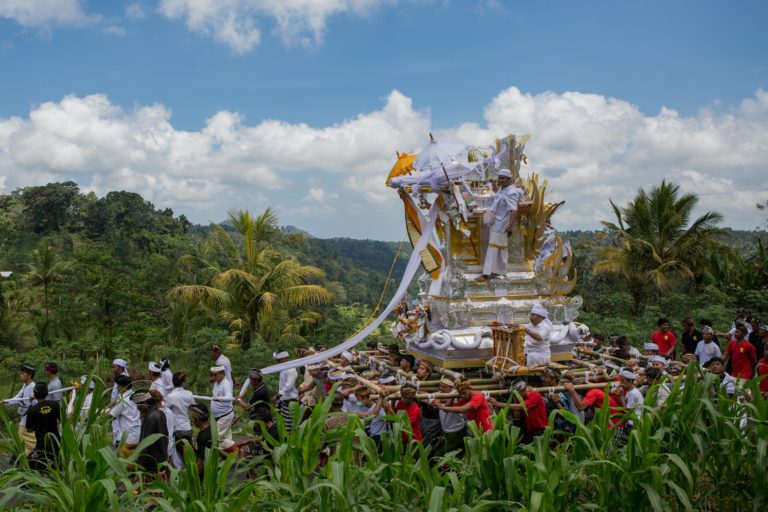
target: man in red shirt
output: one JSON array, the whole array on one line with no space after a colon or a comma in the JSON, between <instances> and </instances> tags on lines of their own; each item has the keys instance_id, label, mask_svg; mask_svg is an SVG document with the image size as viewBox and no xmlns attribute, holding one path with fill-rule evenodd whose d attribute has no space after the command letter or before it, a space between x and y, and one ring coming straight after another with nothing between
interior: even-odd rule
<instances>
[{"instance_id":1,"label":"man in red shirt","mask_svg":"<svg viewBox=\"0 0 768 512\"><path fill-rule=\"evenodd\" d=\"M410 384L404 384L400 390L401 399L392 407L389 401L385 401L384 406L388 414L394 416L400 411L405 411L410 423L411 429L412 439L416 441L421 442L423 438L420 427L421 411L415 399L417 392L416 387ZM403 441L408 443L408 436L406 432L403 432ZM386 392L382 391L386 398Z\"/></svg>"},{"instance_id":2,"label":"man in red shirt","mask_svg":"<svg viewBox=\"0 0 768 512\"><path fill-rule=\"evenodd\" d=\"M519 392L520 396L523 400L524 404L515 403L509 404L510 410L522 411L525 415L525 422L526 432L523 438L523 443L530 443L534 436L541 435L548 426L548 419L546 409L546 404L543 397L540 393L536 392L522 380L518 380L512 384L511 389ZM508 405L491 398L491 405L502 408Z\"/></svg>"},{"instance_id":3,"label":"man in red shirt","mask_svg":"<svg viewBox=\"0 0 768 512\"><path fill-rule=\"evenodd\" d=\"M566 382L562 385L570 394L573 402L579 411L583 411L589 408L594 409L599 409L603 407L605 397L605 393L603 389L592 389L587 392L583 399L579 395L574 388L572 383ZM622 425L620 420L622 413L619 405L613 395L609 394L608 399L609 415L609 428L614 428Z\"/></svg>"},{"instance_id":4,"label":"man in red shirt","mask_svg":"<svg viewBox=\"0 0 768 512\"><path fill-rule=\"evenodd\" d=\"M731 360L731 375L737 379L748 380L753 377L756 364L756 350L754 346L746 340L748 330L745 324L741 323L736 325L735 332L735 339L731 340L726 351L725 357L726 361Z\"/></svg>"},{"instance_id":5,"label":"man in red shirt","mask_svg":"<svg viewBox=\"0 0 768 512\"><path fill-rule=\"evenodd\" d=\"M456 388L460 398L453 406L442 405L436 401L432 404L441 410L451 413L464 413L468 419L475 422L478 427L484 432L494 429L490 419L490 408L487 400L483 394L472 391L471 383L467 380L456 382Z\"/></svg>"},{"instance_id":6,"label":"man in red shirt","mask_svg":"<svg viewBox=\"0 0 768 512\"><path fill-rule=\"evenodd\" d=\"M675 348L677 341L675 335L671 330L669 321L666 318L662 317L657 322L659 329L653 332L651 336L651 343L658 345L658 354L664 356L670 357L674 359L675 353Z\"/></svg>"}]
</instances>

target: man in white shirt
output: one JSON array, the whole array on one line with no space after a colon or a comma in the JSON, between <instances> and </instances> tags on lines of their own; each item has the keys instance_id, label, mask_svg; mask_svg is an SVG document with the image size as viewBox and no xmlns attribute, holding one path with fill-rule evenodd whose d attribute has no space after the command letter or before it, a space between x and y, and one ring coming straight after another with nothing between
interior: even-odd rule
<instances>
[{"instance_id":1,"label":"man in white shirt","mask_svg":"<svg viewBox=\"0 0 768 512\"><path fill-rule=\"evenodd\" d=\"M165 398L166 408L173 417L174 430L173 435L177 445L171 450L171 455L172 461L175 467L180 468L184 467L183 456L183 441L185 440L192 445L192 428L189 416L189 408L195 401L192 392L184 388L186 377L186 372L178 372L173 375L172 382L173 388Z\"/></svg>"},{"instance_id":2,"label":"man in white shirt","mask_svg":"<svg viewBox=\"0 0 768 512\"><path fill-rule=\"evenodd\" d=\"M157 390L165 399L166 393L166 387L165 382L162 375L162 369L160 365L154 362L150 362L148 366L148 370L150 373L152 382L150 386L150 390Z\"/></svg>"},{"instance_id":3,"label":"man in white shirt","mask_svg":"<svg viewBox=\"0 0 768 512\"><path fill-rule=\"evenodd\" d=\"M535 304L532 308L529 318L530 322L522 326L525 331L525 341L524 348L526 356L526 367L530 368L534 368L547 365L550 361L551 354L550 349L550 339L552 328L552 323L547 319L548 314L547 310L539 304ZM516 328L521 326L512 323L512 328Z\"/></svg>"},{"instance_id":4,"label":"man in white shirt","mask_svg":"<svg viewBox=\"0 0 768 512\"><path fill-rule=\"evenodd\" d=\"M441 427L443 434L443 444L441 448L441 453L447 453L457 450L463 450L466 433L466 427L467 419L464 413L453 413L439 410L439 415ZM452 393L456 391L454 381L446 377L440 378L439 388L441 393ZM440 401L443 405L450 406L454 406L454 399L441 399Z\"/></svg>"},{"instance_id":5,"label":"man in white shirt","mask_svg":"<svg viewBox=\"0 0 768 512\"><path fill-rule=\"evenodd\" d=\"M95 380L91 379L88 386L85 390L86 395L83 400L80 413L78 417L80 422L85 422L92 402L93 395L93 391L95 387ZM88 382L89 376L87 375L82 375L80 379L80 388L72 390L67 407L67 418L70 419L74 416L74 408L77 397L77 391Z\"/></svg>"},{"instance_id":6,"label":"man in white shirt","mask_svg":"<svg viewBox=\"0 0 768 512\"><path fill-rule=\"evenodd\" d=\"M280 372L278 389L275 398L278 410L285 421L286 431L290 433L292 426L292 418L291 403L298 401L298 391L296 387L296 381L298 377L298 372L294 367ZM289 360L289 354L286 350L273 353L273 358L279 363L283 363Z\"/></svg>"},{"instance_id":7,"label":"man in white shirt","mask_svg":"<svg viewBox=\"0 0 768 512\"><path fill-rule=\"evenodd\" d=\"M139 411L136 405L131 399L133 392L131 388L132 381L130 377L126 375L120 375L116 377L115 382L118 388L118 398L114 406L105 412L107 416L112 418L113 438L115 447L118 448L118 453L121 458L126 458L133 454L139 442L141 430L141 420Z\"/></svg>"},{"instance_id":8,"label":"man in white shirt","mask_svg":"<svg viewBox=\"0 0 768 512\"><path fill-rule=\"evenodd\" d=\"M112 389L111 398L111 402L116 402L119 397L118 384L117 386L116 378L121 375L125 376L129 376L127 362L123 359L118 359L113 360L112 366L113 378L115 382Z\"/></svg>"},{"instance_id":9,"label":"man in white shirt","mask_svg":"<svg viewBox=\"0 0 768 512\"><path fill-rule=\"evenodd\" d=\"M62 393L59 391L63 386L58 376L59 368L57 364L53 362L49 362L45 364L45 372L48 379L48 395L47 399L53 401L60 401L62 397Z\"/></svg>"},{"instance_id":10,"label":"man in white shirt","mask_svg":"<svg viewBox=\"0 0 768 512\"><path fill-rule=\"evenodd\" d=\"M210 369L214 384L212 394L211 411L215 419L219 440L219 448L223 453L228 453L237 451L237 446L232 438L232 424L234 420L233 397L233 393L232 382L226 376L225 367L221 366L215 366Z\"/></svg>"},{"instance_id":11,"label":"man in white shirt","mask_svg":"<svg viewBox=\"0 0 768 512\"><path fill-rule=\"evenodd\" d=\"M700 366L704 367L713 358L719 358L723 356L720 349L714 338L714 331L712 327L708 326L704 326L701 331L702 335L702 340L698 342L695 350L695 354L698 359Z\"/></svg>"},{"instance_id":12,"label":"man in white shirt","mask_svg":"<svg viewBox=\"0 0 768 512\"><path fill-rule=\"evenodd\" d=\"M221 346L217 345L212 345L212 358L216 360L214 366L219 366L223 367L225 372L225 376L230 382L234 382L232 376L232 367L229 358L223 355Z\"/></svg>"},{"instance_id":13,"label":"man in white shirt","mask_svg":"<svg viewBox=\"0 0 768 512\"><path fill-rule=\"evenodd\" d=\"M508 237L513 231L517 216L518 205L523 196L523 192L512 183L512 172L507 169L501 169L498 174L498 187L491 205L486 213L490 226L488 244L486 249L482 274L476 281L483 282L500 275L506 277L508 254Z\"/></svg>"},{"instance_id":14,"label":"man in white shirt","mask_svg":"<svg viewBox=\"0 0 768 512\"><path fill-rule=\"evenodd\" d=\"M643 395L635 386L636 374L630 370L625 368L619 372L620 384L624 391L623 396L624 404L619 404L624 406L628 409L632 409L638 418L642 418L644 399ZM629 426L633 425L633 420L628 420L627 423Z\"/></svg>"},{"instance_id":15,"label":"man in white shirt","mask_svg":"<svg viewBox=\"0 0 768 512\"><path fill-rule=\"evenodd\" d=\"M2 401L6 406L16 406L19 419L18 434L24 444L25 450L25 455L29 455L35 447L36 443L36 438L34 432L27 430L26 426L27 414L28 409L34 402L33 391L35 386L34 377L36 369L28 365L21 365L19 368L19 375L22 382L22 387L15 397L11 399Z\"/></svg>"}]
</instances>

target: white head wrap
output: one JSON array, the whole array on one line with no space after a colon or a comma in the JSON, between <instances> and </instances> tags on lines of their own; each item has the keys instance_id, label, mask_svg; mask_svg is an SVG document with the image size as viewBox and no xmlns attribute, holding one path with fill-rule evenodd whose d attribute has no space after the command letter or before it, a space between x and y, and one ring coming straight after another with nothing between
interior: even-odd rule
<instances>
[{"instance_id":1,"label":"white head wrap","mask_svg":"<svg viewBox=\"0 0 768 512\"><path fill-rule=\"evenodd\" d=\"M534 304L532 308L531 309L531 314L535 314L540 316L544 318L547 318L548 314L547 310L541 305L539 304Z\"/></svg>"},{"instance_id":2,"label":"white head wrap","mask_svg":"<svg viewBox=\"0 0 768 512\"><path fill-rule=\"evenodd\" d=\"M86 384L85 383L88 379L88 375L82 375L80 379L80 384L82 385ZM95 388L95 381L93 380L91 380L89 384L89 389L91 389L91 390Z\"/></svg>"},{"instance_id":3,"label":"white head wrap","mask_svg":"<svg viewBox=\"0 0 768 512\"><path fill-rule=\"evenodd\" d=\"M127 363L124 359L120 359L118 358L113 361L112 365L120 366L121 367L127 369Z\"/></svg>"},{"instance_id":4,"label":"white head wrap","mask_svg":"<svg viewBox=\"0 0 768 512\"><path fill-rule=\"evenodd\" d=\"M161 373L161 367L154 362L150 362L148 366L148 370L151 372L156 373Z\"/></svg>"},{"instance_id":5,"label":"white head wrap","mask_svg":"<svg viewBox=\"0 0 768 512\"><path fill-rule=\"evenodd\" d=\"M668 363L667 359L661 356L656 355L649 358L650 363L660 363L664 365L665 367L669 364Z\"/></svg>"},{"instance_id":6,"label":"white head wrap","mask_svg":"<svg viewBox=\"0 0 768 512\"><path fill-rule=\"evenodd\" d=\"M214 374L218 373L222 373L225 372L225 367L223 366L215 366L210 368L210 373Z\"/></svg>"},{"instance_id":7,"label":"white head wrap","mask_svg":"<svg viewBox=\"0 0 768 512\"><path fill-rule=\"evenodd\" d=\"M619 377L626 379L633 380L637 379L636 378L636 374L633 372L627 369L622 369L619 373Z\"/></svg>"},{"instance_id":8,"label":"white head wrap","mask_svg":"<svg viewBox=\"0 0 768 512\"><path fill-rule=\"evenodd\" d=\"M498 173L498 177L503 177L512 178L512 172L508 169L500 169Z\"/></svg>"},{"instance_id":9,"label":"white head wrap","mask_svg":"<svg viewBox=\"0 0 768 512\"><path fill-rule=\"evenodd\" d=\"M654 343L645 343L644 345L644 349L647 350L651 350L658 351L659 349L658 345Z\"/></svg>"},{"instance_id":10,"label":"white head wrap","mask_svg":"<svg viewBox=\"0 0 768 512\"><path fill-rule=\"evenodd\" d=\"M352 361L353 363L354 357L352 353L348 351L345 351L341 353L341 357L343 357L348 360L351 364Z\"/></svg>"},{"instance_id":11,"label":"white head wrap","mask_svg":"<svg viewBox=\"0 0 768 512\"><path fill-rule=\"evenodd\" d=\"M273 352L273 358L277 360L282 359L288 358L290 357L288 352L286 351L281 351L277 352Z\"/></svg>"}]
</instances>

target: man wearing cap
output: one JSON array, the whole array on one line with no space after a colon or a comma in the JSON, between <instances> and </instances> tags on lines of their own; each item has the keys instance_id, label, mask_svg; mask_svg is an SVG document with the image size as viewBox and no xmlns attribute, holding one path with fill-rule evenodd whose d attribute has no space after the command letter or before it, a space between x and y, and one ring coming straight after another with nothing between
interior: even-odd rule
<instances>
[{"instance_id":1,"label":"man wearing cap","mask_svg":"<svg viewBox=\"0 0 768 512\"><path fill-rule=\"evenodd\" d=\"M486 219L490 226L482 273L475 281L480 282L485 282L496 276L506 276L508 255L508 236L512 234L517 217L518 205L523 196L523 191L512 184L512 172L508 169L501 169L498 174L498 189L495 194L491 205L486 213Z\"/></svg>"},{"instance_id":2,"label":"man wearing cap","mask_svg":"<svg viewBox=\"0 0 768 512\"><path fill-rule=\"evenodd\" d=\"M27 416L29 408L34 402L33 392L35 387L34 377L35 373L35 369L28 365L21 365L19 368L19 375L22 382L22 389L11 399L2 401L8 406L17 406L17 412L19 416L19 420L18 433L25 446L25 454L28 455L34 449L36 440L34 434L26 428Z\"/></svg>"},{"instance_id":3,"label":"man wearing cap","mask_svg":"<svg viewBox=\"0 0 768 512\"><path fill-rule=\"evenodd\" d=\"M290 368L281 371L279 375L279 381L277 394L273 400L276 400L278 410L285 421L286 431L290 433L292 426L292 419L291 403L298 401L298 391L296 387L296 381L298 377L298 371L294 368ZM273 357L278 363L283 363L288 361L290 356L286 350L273 353Z\"/></svg>"},{"instance_id":4,"label":"man wearing cap","mask_svg":"<svg viewBox=\"0 0 768 512\"><path fill-rule=\"evenodd\" d=\"M345 351L341 353L339 360L340 362L340 367L346 371L352 373L351 365L354 361L354 355L349 351Z\"/></svg>"},{"instance_id":5,"label":"man wearing cap","mask_svg":"<svg viewBox=\"0 0 768 512\"><path fill-rule=\"evenodd\" d=\"M226 377L226 370L224 366L216 366L209 368L214 384L212 392L211 411L215 419L219 438L219 448L223 453L236 451L237 447L232 438L232 432L231 428L234 420L233 397L232 381Z\"/></svg>"},{"instance_id":6,"label":"man wearing cap","mask_svg":"<svg viewBox=\"0 0 768 512\"><path fill-rule=\"evenodd\" d=\"M58 401L62 399L62 394L59 390L63 387L58 375L59 369L58 365L54 362L47 362L44 367L48 382L47 386L48 390L48 400Z\"/></svg>"},{"instance_id":7,"label":"man wearing cap","mask_svg":"<svg viewBox=\"0 0 768 512\"><path fill-rule=\"evenodd\" d=\"M60 439L59 429L60 417L60 409L59 400L52 400L49 396L47 385L43 383L36 383L33 393L36 402L28 408L26 428L34 433L36 442L34 450L28 456L32 469L45 470L48 465L56 460L56 455L59 451Z\"/></svg>"},{"instance_id":8,"label":"man wearing cap","mask_svg":"<svg viewBox=\"0 0 768 512\"><path fill-rule=\"evenodd\" d=\"M67 418L70 419L74 417L74 408L78 390L88 382L88 388L85 390L86 394L83 400L80 412L79 419L80 422L85 422L89 410L92 402L93 395L93 391L95 387L95 380L91 378L89 381L89 375L82 375L80 379L80 387L71 391L70 399L67 405Z\"/></svg>"},{"instance_id":9,"label":"man wearing cap","mask_svg":"<svg viewBox=\"0 0 768 512\"><path fill-rule=\"evenodd\" d=\"M547 310L539 304L534 304L531 310L530 317L530 322L521 326L517 324L511 324L512 329L522 327L525 331L525 341L524 348L526 356L526 365L529 369L549 364L551 354L549 345L552 328L552 323L547 319L548 314Z\"/></svg>"},{"instance_id":10,"label":"man wearing cap","mask_svg":"<svg viewBox=\"0 0 768 512\"><path fill-rule=\"evenodd\" d=\"M701 331L702 340L698 342L694 353L698 360L699 364L703 367L707 364L709 360L715 357L723 357L720 348L716 342L714 336L715 336L714 331L711 326L704 326Z\"/></svg>"},{"instance_id":11,"label":"man wearing cap","mask_svg":"<svg viewBox=\"0 0 768 512\"><path fill-rule=\"evenodd\" d=\"M636 375L631 369L623 368L619 373L620 385L623 390L623 394L618 394L618 401L620 406L633 410L638 418L642 418L643 408L643 404L644 398L641 392L636 388L635 383ZM631 427L634 422L631 420L626 423Z\"/></svg>"},{"instance_id":12,"label":"man wearing cap","mask_svg":"<svg viewBox=\"0 0 768 512\"><path fill-rule=\"evenodd\" d=\"M126 375L118 375L115 379L115 384L118 390L118 397L113 406L105 412L105 415L112 418L113 440L115 448L117 448L120 457L126 458L133 454L139 442L141 427L141 421L139 412L134 401L130 400L133 393L131 388L132 382L130 377Z\"/></svg>"},{"instance_id":13,"label":"man wearing cap","mask_svg":"<svg viewBox=\"0 0 768 512\"><path fill-rule=\"evenodd\" d=\"M658 355L659 351L659 348L657 344L650 342L644 344L644 355L647 357Z\"/></svg>"},{"instance_id":14,"label":"man wearing cap","mask_svg":"<svg viewBox=\"0 0 768 512\"><path fill-rule=\"evenodd\" d=\"M165 382L162 375L162 369L160 365L154 362L150 362L148 366L148 370L151 377L151 381L150 390L157 390L164 398L166 394L166 389Z\"/></svg>"},{"instance_id":15,"label":"man wearing cap","mask_svg":"<svg viewBox=\"0 0 768 512\"><path fill-rule=\"evenodd\" d=\"M118 358L113 361L112 366L112 370L114 382L111 395L111 402L116 402L119 398L120 394L118 388L117 377L121 375L125 376L129 376L127 362L123 359Z\"/></svg>"},{"instance_id":16,"label":"man wearing cap","mask_svg":"<svg viewBox=\"0 0 768 512\"><path fill-rule=\"evenodd\" d=\"M214 366L220 366L224 367L225 371L225 377L231 382L233 382L232 377L232 366L230 361L227 356L223 355L221 346L214 344L212 347L212 357L215 361Z\"/></svg>"}]
</instances>

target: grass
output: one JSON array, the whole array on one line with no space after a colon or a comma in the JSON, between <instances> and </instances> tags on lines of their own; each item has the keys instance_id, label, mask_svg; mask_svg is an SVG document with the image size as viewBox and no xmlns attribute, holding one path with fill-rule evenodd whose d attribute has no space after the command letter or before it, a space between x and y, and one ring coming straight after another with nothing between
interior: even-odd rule
<instances>
[{"instance_id":1,"label":"grass","mask_svg":"<svg viewBox=\"0 0 768 512\"><path fill-rule=\"evenodd\" d=\"M751 382L754 399L745 403L726 397L709 375L701 375L693 365L688 371L686 387L676 386L663 409L655 410L648 404L623 446L613 447L614 432L608 428L607 412L599 411L592 423L579 425L576 434L566 437L550 430L530 444L521 444L521 430L499 412L492 432L482 434L474 428L461 459L454 453L435 459L418 443L403 444L399 433L408 426L403 416L396 419L393 435L384 438L380 451L364 433L362 421L353 417L346 425L327 431L323 425L330 404L319 405L297 429L286 434L281 417L277 421L286 442L271 449L270 456L246 461L232 456L221 460L214 451L206 456L204 478L198 476L191 447L184 451L188 469L170 471L168 479L140 486L141 475L132 468L133 459L121 461L110 447L109 420L91 413L80 422L64 422L60 467L47 474L30 473L24 461L0 475L0 509L95 511L99 510L236 511L244 510L315 511L444 511L549 510L676 511L708 510L761 511L768 507L768 404ZM6 433L2 450L15 455L20 448L13 420L3 417ZM320 452L330 446L331 452L325 464Z\"/></svg>"}]
</instances>

